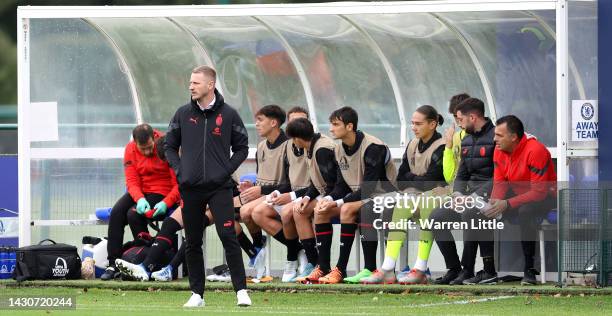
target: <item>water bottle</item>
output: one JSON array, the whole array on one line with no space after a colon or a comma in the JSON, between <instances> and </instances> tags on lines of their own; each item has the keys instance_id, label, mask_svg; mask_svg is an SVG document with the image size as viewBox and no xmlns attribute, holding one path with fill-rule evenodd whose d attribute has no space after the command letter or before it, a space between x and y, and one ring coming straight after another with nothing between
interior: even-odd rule
<instances>
[{"instance_id":1,"label":"water bottle","mask_svg":"<svg viewBox=\"0 0 612 316\"><path fill-rule=\"evenodd\" d=\"M9 267L9 278L13 276L12 275L16 267L16 248L12 247L9 248L9 253L8 258L9 264L8 269Z\"/></svg>"},{"instance_id":2,"label":"water bottle","mask_svg":"<svg viewBox=\"0 0 612 316\"><path fill-rule=\"evenodd\" d=\"M6 279L10 278L9 267L8 253L8 249L5 247L0 247L0 279Z\"/></svg>"}]
</instances>

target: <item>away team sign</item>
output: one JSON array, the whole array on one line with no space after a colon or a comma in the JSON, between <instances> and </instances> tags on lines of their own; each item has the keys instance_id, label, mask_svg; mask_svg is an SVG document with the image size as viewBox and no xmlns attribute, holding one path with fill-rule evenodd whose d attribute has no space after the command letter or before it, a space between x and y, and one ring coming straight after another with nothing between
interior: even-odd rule
<instances>
[{"instance_id":1,"label":"away team sign","mask_svg":"<svg viewBox=\"0 0 612 316\"><path fill-rule=\"evenodd\" d=\"M587 141L598 141L598 111L597 100L572 100L572 141L578 141L582 142Z\"/></svg>"}]
</instances>

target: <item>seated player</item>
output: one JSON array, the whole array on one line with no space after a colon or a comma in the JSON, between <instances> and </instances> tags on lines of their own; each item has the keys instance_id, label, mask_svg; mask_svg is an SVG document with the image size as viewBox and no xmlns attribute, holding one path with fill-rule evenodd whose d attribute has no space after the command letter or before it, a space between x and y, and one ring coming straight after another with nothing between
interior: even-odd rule
<instances>
[{"instance_id":1,"label":"seated player","mask_svg":"<svg viewBox=\"0 0 612 316\"><path fill-rule=\"evenodd\" d=\"M331 240L331 234L317 234L316 241L312 220L314 209L317 201L330 193L336 182L338 169L334 154L338 147L332 139L319 133L315 133L312 123L306 118L298 118L289 123L287 127L287 133L291 138L296 146L305 150L308 166L308 174L311 183L306 192L291 203L284 206L281 213L283 225L283 230L287 238L298 236L305 251L308 263L303 272L296 277L294 281L303 283L316 281L330 271L330 248L321 248L317 251L317 243L322 244L327 237ZM320 231L331 231L331 224L320 224L325 226Z\"/></svg>"},{"instance_id":2,"label":"seated player","mask_svg":"<svg viewBox=\"0 0 612 316\"><path fill-rule=\"evenodd\" d=\"M180 198L175 174L166 161L161 160L156 154L156 147L155 140L162 136L161 132L154 130L147 124L142 124L135 127L132 133L133 140L128 143L125 149L124 160L124 170L128 192L121 197L112 208L108 228L108 242L107 246L109 266L101 276L101 280L110 280L119 276L119 272L115 266L115 259L121 258L124 231L124 227L129 224L134 238L144 232L148 232L148 222L144 214L150 210L152 205L155 211L152 217L155 221L165 219L167 210L175 205ZM130 211L135 204L136 211Z\"/></svg>"},{"instance_id":3,"label":"seated player","mask_svg":"<svg viewBox=\"0 0 612 316\"><path fill-rule=\"evenodd\" d=\"M297 235L295 234L288 236L284 232L280 214L282 209L286 205L292 205L292 201L303 195L310 184L307 161L304 149L296 146L293 140L289 139L286 146L286 154L288 165L288 173L290 192L282 193L275 191L269 195L269 201L264 202L255 207L252 214L254 222L276 240L286 246L287 250L286 262L281 282L293 282L298 274L302 274L307 264L307 260ZM298 118L308 118L308 111L300 107L294 107L288 112L287 117L289 123Z\"/></svg>"},{"instance_id":4,"label":"seated player","mask_svg":"<svg viewBox=\"0 0 612 316\"><path fill-rule=\"evenodd\" d=\"M379 189L383 192L389 192L397 190L390 181L395 181L397 173L388 147L380 140L375 137L357 130L358 116L356 111L349 107L343 107L331 113L330 118L331 127L330 131L333 137L342 141L335 154L338 167L337 181L332 192L327 196L319 201L315 207L315 228L327 229L331 227L331 220L339 215L341 224L340 245L340 254L336 267L324 276L318 279L319 283L333 284L342 282L357 283L363 278L370 276L376 268L376 256L378 241L378 235L372 226L375 214L371 211L372 203L369 199ZM348 278L346 274L346 268L349 258L358 223L360 228L365 268L356 275ZM320 251L328 251L322 249L331 247L331 239L323 241L320 247ZM331 234L331 231L317 231L317 235L322 234Z\"/></svg>"},{"instance_id":5,"label":"seated player","mask_svg":"<svg viewBox=\"0 0 612 316\"><path fill-rule=\"evenodd\" d=\"M443 118L431 105L423 105L416 109L412 116L412 130L416 136L409 143L404 154L397 178L398 188L405 194L419 195L423 197L434 194L426 191L434 188L444 183L443 164L444 138L436 131L437 127L443 123ZM398 282L403 284L426 283L427 260L433 241L431 232L422 231L420 235L418 260L415 270L396 279L395 272L395 266L401 247L406 235L406 231L402 229L390 230L384 262L380 268L369 277L362 279L360 283L369 284L394 283ZM435 205L433 200L428 200L420 205L411 205L407 207L395 207L392 221L399 224L404 220L411 219L418 222L418 218L428 218Z\"/></svg>"},{"instance_id":6,"label":"seated player","mask_svg":"<svg viewBox=\"0 0 612 316\"><path fill-rule=\"evenodd\" d=\"M275 191L282 193L288 193L291 189L288 177L288 163L286 153L287 137L281 127L285 121L285 112L278 105L266 105L259 110L255 115L255 125L258 135L264 139L257 145L256 160L256 171L257 177L255 185L245 190L240 193L240 200L243 204L240 209L240 218L247 228L252 237L253 243L256 248L264 248L262 229L254 222L252 216L253 210L263 202L265 197ZM256 261L265 261L265 251L259 251ZM264 275L258 272L257 278L260 279Z\"/></svg>"}]
</instances>

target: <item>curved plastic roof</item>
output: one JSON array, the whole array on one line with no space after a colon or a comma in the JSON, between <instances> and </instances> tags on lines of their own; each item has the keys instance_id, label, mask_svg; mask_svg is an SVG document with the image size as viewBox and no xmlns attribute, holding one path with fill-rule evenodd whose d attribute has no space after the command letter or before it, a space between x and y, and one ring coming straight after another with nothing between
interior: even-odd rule
<instances>
[{"instance_id":1,"label":"curved plastic roof","mask_svg":"<svg viewBox=\"0 0 612 316\"><path fill-rule=\"evenodd\" d=\"M310 109L320 131L327 131L329 113L338 106L347 105L356 108L360 115L359 128L387 141L390 147L402 147L412 135L409 130L411 114L419 105L432 104L452 122L447 110L449 97L462 91L486 101L488 115L494 118L513 113L523 120L527 129L550 147L556 146L555 41L555 11L550 11L477 12L328 15L144 18L86 18L32 19L30 26L31 56L31 102L57 100L60 122L60 141L45 142L43 147L121 147L137 122L147 122L164 129L176 108L190 100L187 88L191 69L198 65L209 65L218 70L218 87L228 103L238 109L249 130L251 144L256 142L252 113L265 104L277 104L286 109L298 105ZM585 83L584 77L593 74L593 64L570 64L570 85L573 96L582 97L596 93L596 79ZM582 28L596 27L595 4L573 6L575 24L584 24ZM574 54L589 54L590 40L570 35L570 51Z\"/></svg>"}]
</instances>

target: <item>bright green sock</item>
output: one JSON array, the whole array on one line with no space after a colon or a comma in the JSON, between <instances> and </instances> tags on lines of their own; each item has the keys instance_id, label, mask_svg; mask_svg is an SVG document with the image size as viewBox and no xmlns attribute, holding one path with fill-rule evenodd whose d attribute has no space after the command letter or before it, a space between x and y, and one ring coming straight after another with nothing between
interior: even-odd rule
<instances>
[{"instance_id":1,"label":"bright green sock","mask_svg":"<svg viewBox=\"0 0 612 316\"><path fill-rule=\"evenodd\" d=\"M390 258L396 261L399 256L403 242L403 240L389 240L387 243L386 251L385 252L385 256L386 258Z\"/></svg>"},{"instance_id":2,"label":"bright green sock","mask_svg":"<svg viewBox=\"0 0 612 316\"><path fill-rule=\"evenodd\" d=\"M387 246L385 252L385 259L383 263L382 270L391 270L395 267L395 263L399 256L401 249L402 245L406 238L406 230L393 230L389 232L387 242ZM402 220L406 220L411 218L413 214L412 210L414 206L408 205L404 208L396 207L393 212L392 218L392 222L399 224Z\"/></svg>"},{"instance_id":3,"label":"bright green sock","mask_svg":"<svg viewBox=\"0 0 612 316\"><path fill-rule=\"evenodd\" d=\"M427 264L430 254L434 239L433 232L424 230L422 226L419 235L418 250L417 255L417 259L414 268L423 271L427 271ZM428 219L434 209L440 206L436 202L434 205L427 205L430 207L423 207L419 210L420 215L420 219ZM431 196L435 196L431 191L425 194Z\"/></svg>"},{"instance_id":4,"label":"bright green sock","mask_svg":"<svg viewBox=\"0 0 612 316\"><path fill-rule=\"evenodd\" d=\"M433 243L434 239L433 236L433 232L424 230L421 230L419 234L418 250L417 257L419 259L427 261L430 255L430 253Z\"/></svg>"}]
</instances>

